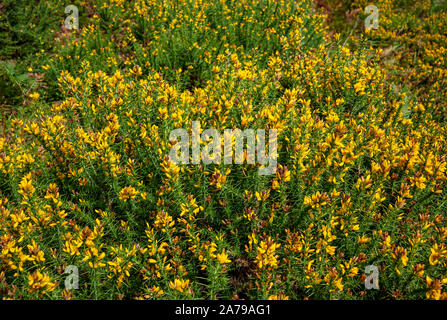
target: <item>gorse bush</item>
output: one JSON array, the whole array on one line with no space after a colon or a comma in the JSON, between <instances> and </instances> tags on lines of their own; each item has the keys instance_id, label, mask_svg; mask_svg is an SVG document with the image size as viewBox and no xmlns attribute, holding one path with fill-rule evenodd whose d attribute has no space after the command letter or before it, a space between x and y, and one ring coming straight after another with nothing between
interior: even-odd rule
<instances>
[{"instance_id":1,"label":"gorse bush","mask_svg":"<svg viewBox=\"0 0 447 320\"><path fill-rule=\"evenodd\" d=\"M446 125L439 116L439 102L421 104L412 88L400 91L390 79L398 71L384 68L380 48L354 47L336 34L330 37L324 18L310 1L108 1L82 2L44 1L37 7L54 10L54 20L45 31L45 48L36 50L22 63L44 78L38 90L23 97L26 105L4 119L0 139L0 297L7 299L389 299L445 299L447 222L446 217ZM258 175L259 164L174 164L168 154L176 141L168 139L172 130L180 128L190 131L193 121L199 121L202 129L277 129L277 167L273 175ZM78 5L80 30L69 31L63 28L65 6ZM379 290L365 290L365 267L372 265L379 267ZM79 272L79 289L66 289L67 266L75 266Z\"/></svg>"}]
</instances>

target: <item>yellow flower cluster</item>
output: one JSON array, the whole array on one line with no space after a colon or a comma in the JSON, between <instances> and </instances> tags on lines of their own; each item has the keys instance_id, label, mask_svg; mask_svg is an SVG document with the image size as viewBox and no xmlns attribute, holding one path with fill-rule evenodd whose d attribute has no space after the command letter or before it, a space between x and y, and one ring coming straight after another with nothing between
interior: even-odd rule
<instances>
[{"instance_id":1,"label":"yellow flower cluster","mask_svg":"<svg viewBox=\"0 0 447 320\"><path fill-rule=\"evenodd\" d=\"M401 51L395 58L403 62L387 70L383 65L383 51L355 49L331 38L323 15L315 11L311 1L215 1L103 0L84 4L89 8L88 23L75 33L55 36L55 52L38 67L58 90L58 99L47 100L32 92L29 108L34 108L30 117L10 116L0 137L0 298L183 299L187 298L316 299L411 298L447 299L447 219L445 215L447 172L447 125L441 118L446 98L433 92L445 90L445 35L432 30L427 34L433 41L416 58ZM277 129L278 165L272 176L258 176L259 164L174 164L169 158L171 130L191 127L192 121L200 121L201 128L232 129ZM380 30L371 31L368 37L392 37L416 45L418 39L390 30L398 14L389 1L377 1L381 11ZM429 81L431 88L421 93L422 101L392 83L398 73L413 82ZM380 272L380 291L365 290L365 267L376 264ZM79 290L64 288L66 266L75 265L79 270ZM426 18L440 26L444 14L438 13ZM418 60L413 69L401 67L412 64L408 59Z\"/></svg>"}]
</instances>

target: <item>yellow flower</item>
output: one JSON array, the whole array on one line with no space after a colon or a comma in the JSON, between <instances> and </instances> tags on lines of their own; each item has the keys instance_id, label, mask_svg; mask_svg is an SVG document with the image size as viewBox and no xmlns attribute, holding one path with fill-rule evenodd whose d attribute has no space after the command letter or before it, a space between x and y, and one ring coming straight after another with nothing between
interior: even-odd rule
<instances>
[{"instance_id":1,"label":"yellow flower","mask_svg":"<svg viewBox=\"0 0 447 320\"><path fill-rule=\"evenodd\" d=\"M170 281L169 285L171 289L178 290L176 291L182 292L188 288L189 284L189 280L177 279L175 279L174 282Z\"/></svg>"},{"instance_id":2,"label":"yellow flower","mask_svg":"<svg viewBox=\"0 0 447 320\"><path fill-rule=\"evenodd\" d=\"M277 294L279 295L273 294L275 295L271 295L266 299L269 300L289 300L289 297L286 295L282 293Z\"/></svg>"},{"instance_id":3,"label":"yellow flower","mask_svg":"<svg viewBox=\"0 0 447 320\"><path fill-rule=\"evenodd\" d=\"M358 236L358 244L363 244L368 243L371 239L364 235L360 236L362 237Z\"/></svg>"},{"instance_id":4,"label":"yellow flower","mask_svg":"<svg viewBox=\"0 0 447 320\"><path fill-rule=\"evenodd\" d=\"M120 191L119 195L119 199L120 199L126 202L129 199L134 199L139 192L134 188L131 186L127 186L129 187L125 187Z\"/></svg>"},{"instance_id":5,"label":"yellow flower","mask_svg":"<svg viewBox=\"0 0 447 320\"><path fill-rule=\"evenodd\" d=\"M24 177L23 177L19 185L20 191L19 189L19 193L23 195L25 199L27 199L34 193L35 189L32 184L32 180L31 173L29 173Z\"/></svg>"},{"instance_id":6,"label":"yellow flower","mask_svg":"<svg viewBox=\"0 0 447 320\"><path fill-rule=\"evenodd\" d=\"M30 94L29 97L35 100L37 100L40 96L41 95L37 92L34 92Z\"/></svg>"},{"instance_id":7,"label":"yellow flower","mask_svg":"<svg viewBox=\"0 0 447 320\"><path fill-rule=\"evenodd\" d=\"M53 291L55 289L56 285L55 283L51 282L50 278L47 274L43 274L38 270L33 273L34 274L29 274L28 277L28 287L29 285L28 291L31 292L38 292L45 293L49 291Z\"/></svg>"},{"instance_id":8,"label":"yellow flower","mask_svg":"<svg viewBox=\"0 0 447 320\"><path fill-rule=\"evenodd\" d=\"M330 245L326 246L326 251L328 254L333 255L335 254L336 247L334 246L328 246Z\"/></svg>"},{"instance_id":9,"label":"yellow flower","mask_svg":"<svg viewBox=\"0 0 447 320\"><path fill-rule=\"evenodd\" d=\"M335 286L341 291L342 289L343 291L344 286L342 282L342 278L340 278L335 280L334 281Z\"/></svg>"},{"instance_id":10,"label":"yellow flower","mask_svg":"<svg viewBox=\"0 0 447 320\"><path fill-rule=\"evenodd\" d=\"M222 252L223 253L217 254L217 259L219 262L219 263L223 264L227 263L231 263L231 260L228 259L228 255L225 253L225 249L223 249Z\"/></svg>"},{"instance_id":11,"label":"yellow flower","mask_svg":"<svg viewBox=\"0 0 447 320\"><path fill-rule=\"evenodd\" d=\"M261 269L267 266L273 267L277 267L278 266L277 255L275 255L275 250L280 247L280 244L278 244L274 243L270 236L266 241L261 241L258 248L257 249L257 256L255 260L255 262L258 266Z\"/></svg>"},{"instance_id":12,"label":"yellow flower","mask_svg":"<svg viewBox=\"0 0 447 320\"><path fill-rule=\"evenodd\" d=\"M406 266L408 261L408 256L407 258L406 252L402 257L401 255L401 260L403 265Z\"/></svg>"}]
</instances>

